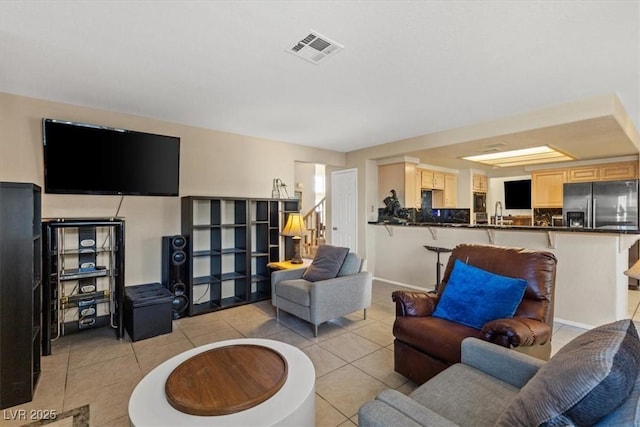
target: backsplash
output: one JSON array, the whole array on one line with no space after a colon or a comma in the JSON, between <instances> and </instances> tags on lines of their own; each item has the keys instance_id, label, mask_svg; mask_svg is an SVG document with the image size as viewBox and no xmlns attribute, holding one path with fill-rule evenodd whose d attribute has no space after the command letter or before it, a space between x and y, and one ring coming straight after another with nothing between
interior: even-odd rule
<instances>
[{"instance_id":1,"label":"backsplash","mask_svg":"<svg viewBox=\"0 0 640 427\"><path fill-rule=\"evenodd\" d=\"M562 216L562 208L536 208L533 212L533 226L552 226L552 216Z\"/></svg>"},{"instance_id":2,"label":"backsplash","mask_svg":"<svg viewBox=\"0 0 640 427\"><path fill-rule=\"evenodd\" d=\"M429 208L425 209L405 208L401 208L396 217L385 215L385 208L380 208L378 212L378 222L386 221L393 223L449 223L470 224L470 209L433 209Z\"/></svg>"}]
</instances>

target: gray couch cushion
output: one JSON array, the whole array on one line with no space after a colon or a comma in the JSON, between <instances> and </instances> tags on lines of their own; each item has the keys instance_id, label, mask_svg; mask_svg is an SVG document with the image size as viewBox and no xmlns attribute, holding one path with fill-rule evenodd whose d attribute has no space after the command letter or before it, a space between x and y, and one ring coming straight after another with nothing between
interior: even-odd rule
<instances>
[{"instance_id":1,"label":"gray couch cushion","mask_svg":"<svg viewBox=\"0 0 640 427\"><path fill-rule=\"evenodd\" d=\"M312 282L331 279L336 277L349 251L350 248L327 245L320 245L317 250L316 255L310 266L305 271L302 277L304 279Z\"/></svg>"},{"instance_id":2,"label":"gray couch cushion","mask_svg":"<svg viewBox=\"0 0 640 427\"><path fill-rule=\"evenodd\" d=\"M463 364L459 363L451 366L416 389L409 396L427 408L456 424L463 425L470 425L468 421L473 420L473 427L493 426L512 398L518 393L519 389L495 378L491 377L476 369Z\"/></svg>"},{"instance_id":3,"label":"gray couch cushion","mask_svg":"<svg viewBox=\"0 0 640 427\"><path fill-rule=\"evenodd\" d=\"M634 386L640 371L640 341L635 327L630 318L597 327L577 337L558 351L523 388L499 419L496 425L501 426L526 425L592 425L621 405L629 396Z\"/></svg>"},{"instance_id":4,"label":"gray couch cushion","mask_svg":"<svg viewBox=\"0 0 640 427\"><path fill-rule=\"evenodd\" d=\"M310 288L311 284L307 280L301 279L296 279L292 280L288 280L281 282L276 285L276 294L277 296L307 307L310 305Z\"/></svg>"},{"instance_id":5,"label":"gray couch cushion","mask_svg":"<svg viewBox=\"0 0 640 427\"><path fill-rule=\"evenodd\" d=\"M356 274L361 271L362 267L363 260L356 254L352 252L349 252L346 257L336 277L346 276Z\"/></svg>"}]
</instances>

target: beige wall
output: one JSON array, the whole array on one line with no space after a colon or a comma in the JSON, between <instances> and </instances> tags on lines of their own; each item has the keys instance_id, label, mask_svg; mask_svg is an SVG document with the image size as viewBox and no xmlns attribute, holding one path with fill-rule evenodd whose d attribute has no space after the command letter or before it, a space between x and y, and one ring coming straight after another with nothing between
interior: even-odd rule
<instances>
[{"instance_id":1,"label":"beige wall","mask_svg":"<svg viewBox=\"0 0 640 427\"><path fill-rule=\"evenodd\" d=\"M292 197L294 178L294 161L344 166L346 154L337 152L193 127L128 115L0 93L0 181L29 182L44 186L41 118L61 119L181 137L180 182L180 195L232 196L237 197L271 197L272 178L279 178L288 184ZM160 281L161 263L161 236L180 234L180 199L176 197L159 197L125 196L119 215L126 219L126 285ZM120 196L57 195L43 194L42 205L43 217L107 217L115 215L120 200Z\"/></svg>"}]
</instances>

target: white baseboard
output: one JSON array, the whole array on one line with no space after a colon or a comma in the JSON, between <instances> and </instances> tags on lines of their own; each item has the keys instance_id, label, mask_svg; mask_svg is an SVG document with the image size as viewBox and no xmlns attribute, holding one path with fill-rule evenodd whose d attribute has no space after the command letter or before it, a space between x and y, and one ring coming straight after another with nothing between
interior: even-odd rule
<instances>
[{"instance_id":1,"label":"white baseboard","mask_svg":"<svg viewBox=\"0 0 640 427\"><path fill-rule=\"evenodd\" d=\"M433 290L436 288L427 288L414 285L407 284L390 280L377 277L374 276L373 279L376 280L387 283L404 287L421 291L428 292Z\"/></svg>"}]
</instances>

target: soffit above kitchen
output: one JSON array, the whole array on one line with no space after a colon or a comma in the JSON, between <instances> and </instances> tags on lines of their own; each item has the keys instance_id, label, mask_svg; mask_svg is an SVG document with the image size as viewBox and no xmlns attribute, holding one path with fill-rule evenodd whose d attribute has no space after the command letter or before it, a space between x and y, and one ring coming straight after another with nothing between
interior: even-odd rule
<instances>
[{"instance_id":1,"label":"soffit above kitchen","mask_svg":"<svg viewBox=\"0 0 640 427\"><path fill-rule=\"evenodd\" d=\"M576 162L595 161L628 156L638 156L638 150L618 121L612 116L601 117L507 134L500 135L433 148L409 152L405 155L420 159L421 163L431 164L451 169L472 169L485 171L491 177L526 175L530 173L531 167L522 166L501 168L461 159L462 157L500 151L507 151L543 145L549 145L573 157ZM553 162L546 166L551 169L557 167ZM538 165L534 168L539 169L543 166Z\"/></svg>"},{"instance_id":2,"label":"soffit above kitchen","mask_svg":"<svg viewBox=\"0 0 640 427\"><path fill-rule=\"evenodd\" d=\"M459 127L604 94L617 94L635 128L640 128L640 37L640 4L636 1L486 1L408 2L386 1L128 1L107 0L98 2L54 1L0 1L0 92L136 115L175 123L346 152ZM286 52L313 33L321 35L344 48L316 64ZM523 143L515 136L506 138L508 143Z\"/></svg>"}]
</instances>

